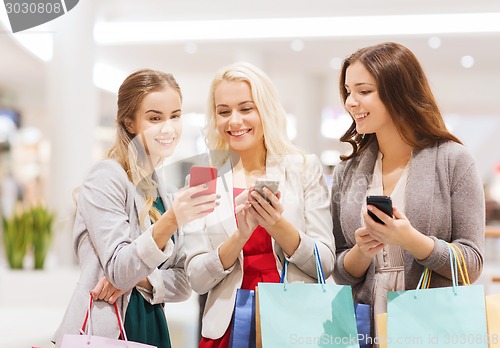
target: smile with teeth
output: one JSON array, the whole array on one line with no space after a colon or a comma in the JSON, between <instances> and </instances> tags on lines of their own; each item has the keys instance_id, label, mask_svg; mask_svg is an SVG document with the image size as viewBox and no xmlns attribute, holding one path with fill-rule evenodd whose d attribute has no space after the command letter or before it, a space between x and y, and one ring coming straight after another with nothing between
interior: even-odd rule
<instances>
[{"instance_id":1,"label":"smile with teeth","mask_svg":"<svg viewBox=\"0 0 500 348\"><path fill-rule=\"evenodd\" d=\"M358 114L353 114L351 115L355 118L353 119L361 119L366 117L366 115L367 117L369 113L362 113Z\"/></svg>"},{"instance_id":2,"label":"smile with teeth","mask_svg":"<svg viewBox=\"0 0 500 348\"><path fill-rule=\"evenodd\" d=\"M234 136L238 137L248 133L252 130L250 129L245 129L247 130L230 131L227 132L232 136Z\"/></svg>"},{"instance_id":3,"label":"smile with teeth","mask_svg":"<svg viewBox=\"0 0 500 348\"><path fill-rule=\"evenodd\" d=\"M160 138L156 139L156 141L157 141L161 144L165 145L169 145L173 143L175 139L175 138L166 139Z\"/></svg>"}]
</instances>

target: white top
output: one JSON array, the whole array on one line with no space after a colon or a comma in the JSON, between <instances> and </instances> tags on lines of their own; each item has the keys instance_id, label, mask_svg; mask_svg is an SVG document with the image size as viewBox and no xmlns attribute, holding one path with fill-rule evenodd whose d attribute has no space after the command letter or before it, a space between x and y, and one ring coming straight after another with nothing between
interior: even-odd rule
<instances>
[{"instance_id":1,"label":"white top","mask_svg":"<svg viewBox=\"0 0 500 348\"><path fill-rule=\"evenodd\" d=\"M374 298L373 309L374 315L387 312L387 291L393 291L404 290L404 267L402 249L399 245L384 245L384 247L375 257L375 264L376 268L374 292L373 297ZM409 175L410 159L399 178L393 191L390 195L393 205L397 207L401 212L405 213L405 204L406 186ZM383 195L382 166L382 161L383 155L379 151L373 173L372 181L367 191L367 195Z\"/></svg>"}]
</instances>

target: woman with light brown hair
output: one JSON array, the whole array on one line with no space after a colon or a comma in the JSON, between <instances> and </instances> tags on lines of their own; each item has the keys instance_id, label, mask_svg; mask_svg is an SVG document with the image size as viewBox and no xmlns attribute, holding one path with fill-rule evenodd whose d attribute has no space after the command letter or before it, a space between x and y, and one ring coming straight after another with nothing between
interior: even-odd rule
<instances>
[{"instance_id":1,"label":"woman with light brown hair","mask_svg":"<svg viewBox=\"0 0 500 348\"><path fill-rule=\"evenodd\" d=\"M101 161L91 169L78 193L77 208L73 232L74 246L82 272L78 283L60 327L56 335L56 346L60 345L64 334L78 334L84 320L91 294L95 303L92 310L93 335L117 338L121 335L112 304L116 302L124 322L125 330L129 340L161 347L170 347L170 340L163 306L165 302L185 301L192 293L184 270L184 257L180 251L184 239L179 230L182 225L202 217L217 205L215 194L191 198L195 194L205 190L202 185L177 191L169 182L169 174L157 170L163 159L171 155L174 151L182 133L182 96L179 86L172 75L155 70L143 69L133 73L124 80L118 92L117 131L115 142L108 155L108 159Z\"/></svg>"},{"instance_id":2,"label":"woman with light brown hair","mask_svg":"<svg viewBox=\"0 0 500 348\"><path fill-rule=\"evenodd\" d=\"M474 160L458 139L448 131L422 68L414 54L403 45L389 42L360 49L343 61L340 77L340 94L346 110L351 115L353 123L340 140L352 145L352 153L343 157L333 172L332 205L333 231L337 248L333 275L336 283L352 285L355 302L371 304L375 314L385 312L387 291L415 289L425 267L433 271L431 287L442 287L451 285L449 252L444 241L455 244L465 256L471 281L475 281L482 272L485 217L483 188ZM372 205L365 205L368 195L389 195L393 204L392 215L387 215ZM368 212L378 217L383 223L377 223Z\"/></svg>"}]
</instances>

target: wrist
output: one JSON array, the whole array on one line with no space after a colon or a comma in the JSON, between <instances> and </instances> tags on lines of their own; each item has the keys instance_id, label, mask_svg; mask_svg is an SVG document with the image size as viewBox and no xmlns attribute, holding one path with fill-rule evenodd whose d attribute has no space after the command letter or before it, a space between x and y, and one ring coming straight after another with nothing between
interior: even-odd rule
<instances>
[{"instance_id":1,"label":"wrist","mask_svg":"<svg viewBox=\"0 0 500 348\"><path fill-rule=\"evenodd\" d=\"M177 218L172 208L168 209L164 215L165 215L168 225L176 229L179 227L178 224Z\"/></svg>"}]
</instances>

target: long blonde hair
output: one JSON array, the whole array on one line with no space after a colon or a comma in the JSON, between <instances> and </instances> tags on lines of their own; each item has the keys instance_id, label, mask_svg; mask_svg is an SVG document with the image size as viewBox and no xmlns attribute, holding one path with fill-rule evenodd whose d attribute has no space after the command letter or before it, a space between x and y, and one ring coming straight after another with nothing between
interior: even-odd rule
<instances>
[{"instance_id":1,"label":"long blonde hair","mask_svg":"<svg viewBox=\"0 0 500 348\"><path fill-rule=\"evenodd\" d=\"M182 101L182 94L180 88L173 75L156 70L146 69L141 69L131 74L124 80L119 89L117 103L117 129L115 141L108 153L108 158L114 159L119 162L126 172L130 181L140 189L141 189L145 197L146 205L141 208L140 217L140 221L144 222L147 213L154 222L159 218L161 213L152 205L157 197L157 183L153 180L151 172L145 169L151 166L145 162L150 160L146 153L140 137L127 131L127 124L135 119L135 114L138 108L147 94L169 87L177 91Z\"/></svg>"},{"instance_id":2,"label":"long blonde hair","mask_svg":"<svg viewBox=\"0 0 500 348\"><path fill-rule=\"evenodd\" d=\"M286 113L279 99L277 89L267 74L255 66L245 62L239 62L222 68L216 74L211 83L208 100L208 116L207 123L204 130L207 146L210 150L218 154L224 154L223 158L214 158L214 162L219 165L223 163L229 156L229 147L227 143L221 136L217 128L215 99L214 95L217 87L223 80L232 81L243 81L248 83L251 89L252 97L256 107L261 117L265 146L268 155L272 160L281 161L284 155L291 153L302 153L302 151L289 140L286 130Z\"/></svg>"}]
</instances>

